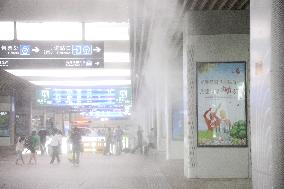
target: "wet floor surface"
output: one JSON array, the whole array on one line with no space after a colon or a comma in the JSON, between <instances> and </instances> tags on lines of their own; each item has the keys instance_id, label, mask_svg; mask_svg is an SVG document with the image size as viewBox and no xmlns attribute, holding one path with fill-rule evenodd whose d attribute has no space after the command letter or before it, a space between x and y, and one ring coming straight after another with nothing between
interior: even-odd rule
<instances>
[{"instance_id":1,"label":"wet floor surface","mask_svg":"<svg viewBox=\"0 0 284 189\"><path fill-rule=\"evenodd\" d=\"M162 160L154 156L141 156L137 154L124 154L120 156L107 156L92 154L88 154L84 153L81 158L80 166L73 166L68 160L66 156L61 156L61 161L58 165L55 161L54 165L49 165L50 157L46 156L38 156L38 163L30 165L15 165L14 156L0 157L0 189L56 189L114 189L196 189L217 188L219 189L224 188L233 189L237 188L244 189L250 188L247 180L225 180L221 181L213 180L196 180L190 181L183 177L183 163L181 160L169 161Z\"/></svg>"}]
</instances>

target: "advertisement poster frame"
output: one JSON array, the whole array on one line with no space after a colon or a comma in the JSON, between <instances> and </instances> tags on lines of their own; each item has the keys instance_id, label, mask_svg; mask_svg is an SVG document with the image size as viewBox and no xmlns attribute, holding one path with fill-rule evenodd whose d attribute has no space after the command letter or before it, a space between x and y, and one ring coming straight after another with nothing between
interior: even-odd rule
<instances>
[{"instance_id":1,"label":"advertisement poster frame","mask_svg":"<svg viewBox=\"0 0 284 189\"><path fill-rule=\"evenodd\" d=\"M196 97L197 127L197 147L248 147L248 140L247 107L247 66L245 61L232 61L228 62L196 62L196 90L197 88ZM220 67L227 67L225 66L232 67L239 65L241 66L241 71L244 71L243 76L243 80L244 85L243 92L244 92L243 99L243 104L238 108L243 110L243 117L240 121L232 122L230 124L230 128L226 135L231 140L239 140L242 141L238 144L230 144L226 143L222 144L223 143L218 144L218 142L211 144L203 144L202 140L200 131L205 131L199 128L201 128L200 124L200 120L204 120L203 123L205 122L205 114L209 112L211 113L211 108L204 112L199 109L201 105L200 101L201 92L199 88L199 81L203 78L199 76L201 64L205 65L206 63L210 67L214 67L214 64ZM244 127L245 129L245 138L241 139L236 139L231 136L231 128L236 126L235 130L240 128L237 133L238 136L244 136ZM215 107L215 113L220 115L217 111L221 109L223 101ZM241 73L238 69L230 71L233 73ZM218 80L218 74L215 78L210 78L212 79L208 81L214 81ZM220 75L222 81L223 81L222 77L227 77L225 72L224 74ZM219 131L216 129L215 133L220 133L221 128L219 124ZM226 111L223 111L223 117L226 116ZM212 134L214 139L214 137L219 138L216 135ZM199 114L202 112L202 118ZM230 81L229 79L227 80L224 79L224 81ZM225 106L228 107L228 106L225 102ZM212 126L213 132L214 134L214 129ZM218 98L214 99L217 101ZM242 132L240 135L240 131ZM233 98L230 99L234 100ZM214 93L215 96L215 90ZM208 129L209 132L209 126ZM213 89L208 89L211 90ZM221 132L224 133L226 132Z\"/></svg>"}]
</instances>

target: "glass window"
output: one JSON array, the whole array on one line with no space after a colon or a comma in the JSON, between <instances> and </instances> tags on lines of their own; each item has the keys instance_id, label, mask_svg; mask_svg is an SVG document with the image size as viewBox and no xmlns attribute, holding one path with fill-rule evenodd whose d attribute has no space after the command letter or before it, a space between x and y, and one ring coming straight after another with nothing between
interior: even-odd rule
<instances>
[{"instance_id":1,"label":"glass window","mask_svg":"<svg viewBox=\"0 0 284 189\"><path fill-rule=\"evenodd\" d=\"M88 40L129 40L129 23L125 22L121 23L105 22L97 22L95 23L85 23L85 39Z\"/></svg>"},{"instance_id":2,"label":"glass window","mask_svg":"<svg viewBox=\"0 0 284 189\"><path fill-rule=\"evenodd\" d=\"M104 62L126 62L126 63L130 62L130 57L129 53L125 52L105 52L104 55Z\"/></svg>"},{"instance_id":3,"label":"glass window","mask_svg":"<svg viewBox=\"0 0 284 189\"><path fill-rule=\"evenodd\" d=\"M82 40L82 23L72 22L51 22L33 23L21 22L17 22L17 38L20 40Z\"/></svg>"},{"instance_id":4,"label":"glass window","mask_svg":"<svg viewBox=\"0 0 284 189\"><path fill-rule=\"evenodd\" d=\"M14 23L12 22L8 22L9 21L5 22L0 22L0 40L13 40L14 38Z\"/></svg>"}]
</instances>

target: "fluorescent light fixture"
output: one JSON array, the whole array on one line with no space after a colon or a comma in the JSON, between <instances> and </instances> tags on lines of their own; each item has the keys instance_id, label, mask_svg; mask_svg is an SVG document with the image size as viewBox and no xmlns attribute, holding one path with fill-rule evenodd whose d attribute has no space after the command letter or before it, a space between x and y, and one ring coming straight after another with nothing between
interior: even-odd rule
<instances>
[{"instance_id":1,"label":"fluorescent light fixture","mask_svg":"<svg viewBox=\"0 0 284 189\"><path fill-rule=\"evenodd\" d=\"M74 87L85 86L83 87L92 86L120 86L131 85L131 80L99 80L89 81L91 80L85 81L80 81L76 80L72 81L71 80L67 81L29 81L32 83L36 85L43 86L69 86Z\"/></svg>"},{"instance_id":2,"label":"fluorescent light fixture","mask_svg":"<svg viewBox=\"0 0 284 189\"><path fill-rule=\"evenodd\" d=\"M129 53L125 52L105 52L104 55L104 62L130 62L130 58Z\"/></svg>"},{"instance_id":3,"label":"fluorescent light fixture","mask_svg":"<svg viewBox=\"0 0 284 189\"><path fill-rule=\"evenodd\" d=\"M110 22L97 22L95 23L85 23L85 39L88 40L129 40L129 23L125 22L120 23Z\"/></svg>"},{"instance_id":4,"label":"fluorescent light fixture","mask_svg":"<svg viewBox=\"0 0 284 189\"><path fill-rule=\"evenodd\" d=\"M100 118L100 121L108 121L110 119L108 118Z\"/></svg>"},{"instance_id":5,"label":"fluorescent light fixture","mask_svg":"<svg viewBox=\"0 0 284 189\"><path fill-rule=\"evenodd\" d=\"M0 40L13 40L14 38L14 23L12 22L2 22L1 20L0 25Z\"/></svg>"},{"instance_id":6,"label":"fluorescent light fixture","mask_svg":"<svg viewBox=\"0 0 284 189\"><path fill-rule=\"evenodd\" d=\"M82 40L82 23L76 22L49 22L33 23L21 22L17 22L17 38L20 40Z\"/></svg>"},{"instance_id":7,"label":"fluorescent light fixture","mask_svg":"<svg viewBox=\"0 0 284 189\"><path fill-rule=\"evenodd\" d=\"M126 77L130 76L131 72L130 69L101 69L98 68L94 69L18 69L4 70L16 76L23 77L43 77L64 78L73 78L92 77L106 77L110 76L111 77L115 77L119 76Z\"/></svg>"}]
</instances>

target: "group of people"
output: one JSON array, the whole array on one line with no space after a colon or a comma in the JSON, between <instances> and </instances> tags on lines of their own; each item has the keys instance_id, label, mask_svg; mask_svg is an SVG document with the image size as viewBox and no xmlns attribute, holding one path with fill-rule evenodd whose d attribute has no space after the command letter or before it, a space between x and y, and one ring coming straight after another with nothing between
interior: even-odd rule
<instances>
[{"instance_id":1,"label":"group of people","mask_svg":"<svg viewBox=\"0 0 284 189\"><path fill-rule=\"evenodd\" d=\"M104 152L105 155L113 155L111 154L119 155L121 154L123 146L122 145L122 141L123 133L122 129L118 126L118 127L114 129L110 128L109 127L105 135L105 140L106 144ZM148 141L148 142L145 141L143 137L143 131L139 125L137 132L137 136L136 145L131 150L132 153L134 153L138 150L139 150L141 154L147 154L150 148L154 149L155 147L155 137L154 128L151 128L149 134L147 135Z\"/></svg>"},{"instance_id":2,"label":"group of people","mask_svg":"<svg viewBox=\"0 0 284 189\"><path fill-rule=\"evenodd\" d=\"M32 131L32 132L31 136L27 137L21 136L23 137L19 137L16 145L16 149L17 155L16 160L16 164L18 164L18 161L21 160L23 164L25 164L22 153L26 147L30 152L29 164L31 164L32 160L34 160L36 164L37 162L36 153L36 149L39 143L39 140L36 134L36 131Z\"/></svg>"},{"instance_id":3,"label":"group of people","mask_svg":"<svg viewBox=\"0 0 284 189\"><path fill-rule=\"evenodd\" d=\"M71 145L72 145L72 149L71 154L72 152L72 158L70 159L74 166L75 165L79 165L80 154L82 149L81 148L82 145L81 144L82 134L78 128L76 127L74 127L71 131L69 135L69 139L68 140ZM50 164L53 164L56 158L58 163L60 163L60 159L59 155L61 152L62 134L59 130L56 130L56 131L52 133L51 141L49 145L51 146L52 150L51 150L52 152Z\"/></svg>"},{"instance_id":4,"label":"group of people","mask_svg":"<svg viewBox=\"0 0 284 189\"><path fill-rule=\"evenodd\" d=\"M132 149L132 153L134 153L139 149L141 154L148 154L148 152L150 148L154 149L155 147L155 137L154 128L151 128L149 133L147 137L148 137L148 143L144 142L143 135L143 131L139 125L137 132L137 142L136 146Z\"/></svg>"},{"instance_id":5,"label":"group of people","mask_svg":"<svg viewBox=\"0 0 284 189\"><path fill-rule=\"evenodd\" d=\"M36 131L32 131L31 136L25 137L19 137L17 141L16 148L16 154L17 152L16 160L16 164L18 165L20 160L24 165L25 163L23 156L23 152L25 149L30 151L29 164L31 164L33 159L36 165L37 161L36 150L40 149L42 155L46 154L46 147L45 149L46 141L46 137L49 133L43 133L41 129L37 135ZM62 133L61 131L57 129L53 129L51 132L51 139L49 145L51 149L51 159L50 164L53 164L56 158L58 163L60 163L60 159L59 155L61 152L62 137ZM81 134L78 128L73 128L69 136L69 141L72 145L72 153L73 155L71 160L74 165L78 165L79 164L79 160L81 148Z\"/></svg>"},{"instance_id":6,"label":"group of people","mask_svg":"<svg viewBox=\"0 0 284 189\"><path fill-rule=\"evenodd\" d=\"M108 129L105 136L105 140L106 144L104 152L104 155L109 155L113 154L120 155L122 151L123 147L122 142L123 134L123 130L122 130L119 125L116 129L108 128Z\"/></svg>"},{"instance_id":7,"label":"group of people","mask_svg":"<svg viewBox=\"0 0 284 189\"><path fill-rule=\"evenodd\" d=\"M23 165L25 162L22 154L25 148L30 151L29 163L31 163L33 159L36 165L37 161L36 150L40 149L42 155L46 154L46 139L49 134L48 131L40 130L37 135L36 131L32 131L31 136L27 137L19 137L16 146L17 157L16 158L16 164L18 164L21 160ZM104 155L121 155L123 148L122 139L123 141L123 131L119 126L116 128L108 128L105 134L105 142ZM69 135L68 141L72 146L72 157L68 159L75 165L78 165L80 161L80 154L82 150L82 134L78 128L74 127L71 131ZM59 164L60 162L60 158L62 139L62 132L56 128L51 131L51 139L49 145L51 153L49 152L51 156L50 164L54 164L55 158ZM140 149L141 154L148 153L149 148L155 148L155 138L154 129L152 128L148 136L148 143L145 144L143 137L143 132L139 126L137 133L137 141L135 147L130 151L134 154L136 150Z\"/></svg>"}]
</instances>

